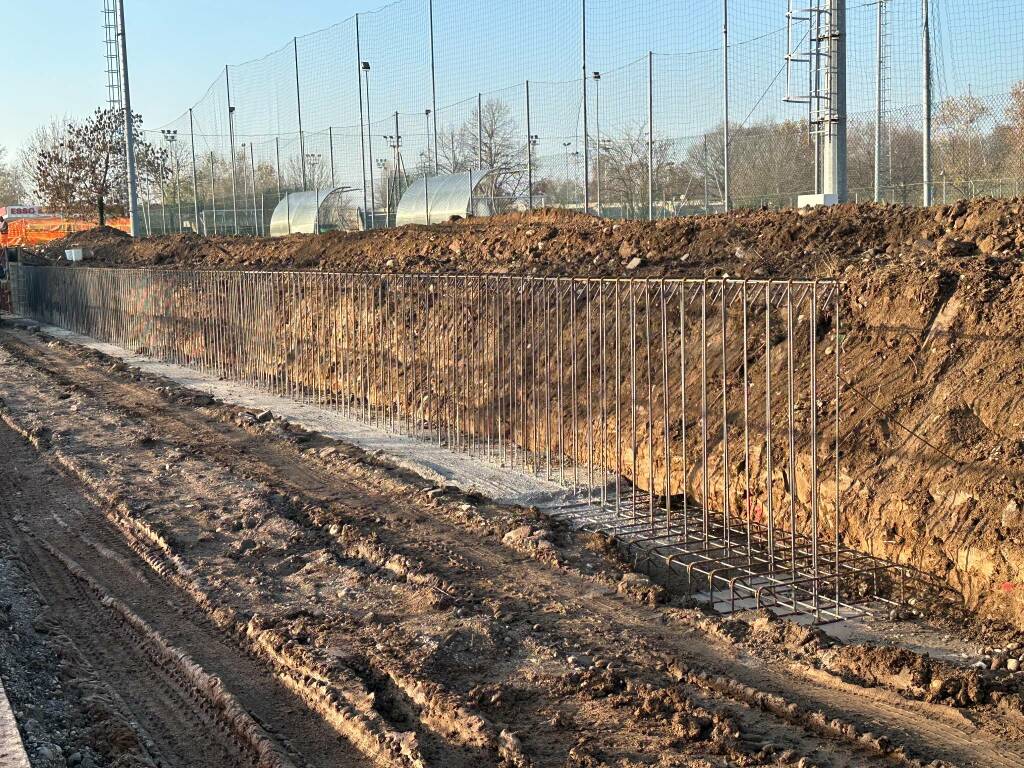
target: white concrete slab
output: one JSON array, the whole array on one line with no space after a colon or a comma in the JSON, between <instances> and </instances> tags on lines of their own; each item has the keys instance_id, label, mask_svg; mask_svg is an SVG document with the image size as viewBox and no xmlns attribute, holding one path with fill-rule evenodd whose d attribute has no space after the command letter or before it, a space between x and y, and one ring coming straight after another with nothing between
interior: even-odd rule
<instances>
[{"instance_id":1,"label":"white concrete slab","mask_svg":"<svg viewBox=\"0 0 1024 768\"><path fill-rule=\"evenodd\" d=\"M14 325L29 323L45 335L106 354L146 373L158 375L197 392L205 393L225 402L256 411L267 410L307 429L381 455L391 461L438 485L453 485L466 492L479 494L503 503L543 506L555 506L570 493L558 483L481 458L439 447L435 441L408 435L387 432L336 412L263 392L254 387L191 368L162 362L150 357L136 354L123 348L53 326L7 317Z\"/></svg>"}]
</instances>

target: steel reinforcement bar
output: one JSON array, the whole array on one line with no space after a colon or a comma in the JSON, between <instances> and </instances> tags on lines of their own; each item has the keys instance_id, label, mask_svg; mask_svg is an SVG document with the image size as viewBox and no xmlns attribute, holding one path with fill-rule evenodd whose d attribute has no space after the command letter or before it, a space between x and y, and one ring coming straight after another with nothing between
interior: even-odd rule
<instances>
[{"instance_id":1,"label":"steel reinforcement bar","mask_svg":"<svg viewBox=\"0 0 1024 768\"><path fill-rule=\"evenodd\" d=\"M27 316L176 364L191 366L280 395L328 408L385 430L397 431L559 482L575 491L574 502L551 511L579 527L601 531L688 578L687 584L718 608L769 607L829 620L850 616L866 603L893 597L911 575L895 564L843 547L844 491L852 483L841 467L842 382L841 284L828 280L622 279L488 275L376 274L80 268L11 265L14 309Z\"/></svg>"}]
</instances>

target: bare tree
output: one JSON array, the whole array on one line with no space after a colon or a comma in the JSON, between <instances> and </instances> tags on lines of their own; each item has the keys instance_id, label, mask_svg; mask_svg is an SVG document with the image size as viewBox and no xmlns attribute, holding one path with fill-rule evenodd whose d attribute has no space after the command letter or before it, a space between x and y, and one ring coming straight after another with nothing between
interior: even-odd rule
<instances>
[{"instance_id":1,"label":"bare tree","mask_svg":"<svg viewBox=\"0 0 1024 768\"><path fill-rule=\"evenodd\" d=\"M1011 91L1009 101L1005 109L1005 114L1009 136L1007 157L1004 162L1006 170L1016 181L1024 181L1024 80L1016 83Z\"/></svg>"},{"instance_id":2,"label":"bare tree","mask_svg":"<svg viewBox=\"0 0 1024 768\"><path fill-rule=\"evenodd\" d=\"M81 122L69 121L43 130L31 148L32 180L38 195L50 208L69 214L85 214L95 211L102 226L105 222L108 210L125 211L127 195L127 176L122 113L118 110L98 110ZM134 114L132 127L136 138L136 161L142 184L167 176L166 151L154 148L142 135L142 117Z\"/></svg>"},{"instance_id":3,"label":"bare tree","mask_svg":"<svg viewBox=\"0 0 1024 768\"><path fill-rule=\"evenodd\" d=\"M969 93L962 96L949 97L941 102L935 115L935 145L937 165L946 178L962 191L966 191L970 181L988 172L981 128L982 121L989 115L989 110L983 101Z\"/></svg>"},{"instance_id":4,"label":"bare tree","mask_svg":"<svg viewBox=\"0 0 1024 768\"><path fill-rule=\"evenodd\" d=\"M7 161L5 148L0 146L0 205L7 205L24 202L25 194L25 188L18 168Z\"/></svg>"},{"instance_id":5,"label":"bare tree","mask_svg":"<svg viewBox=\"0 0 1024 768\"><path fill-rule=\"evenodd\" d=\"M602 142L602 197L605 205L619 205L623 216L633 218L647 216L649 167L647 128L643 123L625 127L620 137L610 137ZM664 182L668 180L668 170L674 162L673 141L655 139L653 143L653 168L656 187L665 196Z\"/></svg>"}]
</instances>

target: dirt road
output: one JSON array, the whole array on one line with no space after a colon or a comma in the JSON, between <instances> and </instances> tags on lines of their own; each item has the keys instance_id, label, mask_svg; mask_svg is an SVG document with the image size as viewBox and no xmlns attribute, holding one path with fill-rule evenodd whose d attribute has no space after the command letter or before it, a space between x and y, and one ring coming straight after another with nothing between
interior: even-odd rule
<instances>
[{"instance_id":1,"label":"dirt road","mask_svg":"<svg viewBox=\"0 0 1024 768\"><path fill-rule=\"evenodd\" d=\"M816 667L816 633L803 632L799 653L783 637L799 631L765 619L743 627L658 598L657 589L624 573L624 566L596 542L553 529L536 515L439 490L344 446L273 423L261 425L162 382L134 375L105 359L20 333L0 330L0 450L11 459L0 485L2 532L66 632L134 716L144 751L164 765L253 765L270 758L301 765L502 766L906 765L1017 766L1024 764L1024 717L1004 699L959 709L841 680ZM218 704L187 693L172 671L158 670L133 626L106 614L98 591L113 597L211 676L215 674L252 725L248 743L220 725Z\"/></svg>"}]
</instances>

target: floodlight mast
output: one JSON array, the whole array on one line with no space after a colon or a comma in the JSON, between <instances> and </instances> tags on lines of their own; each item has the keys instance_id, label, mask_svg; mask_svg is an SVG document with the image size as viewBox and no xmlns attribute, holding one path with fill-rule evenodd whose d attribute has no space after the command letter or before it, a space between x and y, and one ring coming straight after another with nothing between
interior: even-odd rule
<instances>
[{"instance_id":1,"label":"floodlight mast","mask_svg":"<svg viewBox=\"0 0 1024 768\"><path fill-rule=\"evenodd\" d=\"M133 119L131 106L125 25L124 0L117 0L117 29L118 47L124 115L124 126L128 191L128 209L130 224L130 235L137 237L138 203L137 176Z\"/></svg>"}]
</instances>

